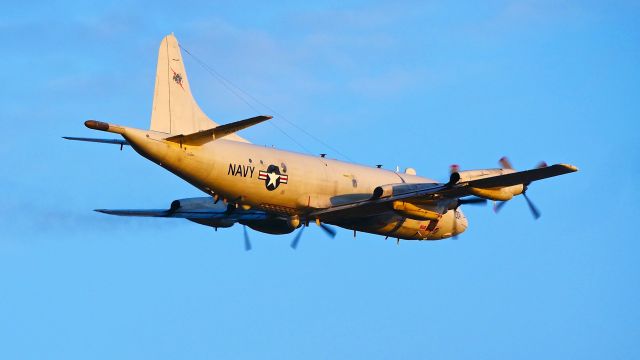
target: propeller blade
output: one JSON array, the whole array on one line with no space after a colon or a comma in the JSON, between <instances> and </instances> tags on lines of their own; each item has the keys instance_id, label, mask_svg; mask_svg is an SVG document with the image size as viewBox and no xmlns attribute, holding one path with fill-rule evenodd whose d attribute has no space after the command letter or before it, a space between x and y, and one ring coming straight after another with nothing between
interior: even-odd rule
<instances>
[{"instance_id":1,"label":"propeller blade","mask_svg":"<svg viewBox=\"0 0 640 360\"><path fill-rule=\"evenodd\" d=\"M305 226L303 225L294 238L294 239L290 245L291 248L295 250L297 247L298 243L301 238L303 232L305 228Z\"/></svg>"},{"instance_id":2,"label":"propeller blade","mask_svg":"<svg viewBox=\"0 0 640 360\"><path fill-rule=\"evenodd\" d=\"M527 186L531 183L524 183L524 190L522 193L525 199L534 218L537 219L541 216L540 212L535 206L526 194ZM500 165L505 169L513 169L512 165L506 156L499 160ZM494 212L498 213L503 206L508 202L506 201L494 203ZM542 161L536 165L537 170L538 169L547 167L546 162Z\"/></svg>"},{"instance_id":3,"label":"propeller blade","mask_svg":"<svg viewBox=\"0 0 640 360\"><path fill-rule=\"evenodd\" d=\"M513 169L513 168L510 162L506 156L503 156L499 161L500 165L505 169Z\"/></svg>"},{"instance_id":4,"label":"propeller blade","mask_svg":"<svg viewBox=\"0 0 640 360\"><path fill-rule=\"evenodd\" d=\"M246 226L243 225L244 237L244 241L245 251L247 251L251 250L252 247L250 241L249 236L247 231Z\"/></svg>"},{"instance_id":5,"label":"propeller blade","mask_svg":"<svg viewBox=\"0 0 640 360\"><path fill-rule=\"evenodd\" d=\"M494 204L494 208L493 209L495 213L498 213L505 204L506 206L507 201L503 201L499 202L495 202Z\"/></svg>"},{"instance_id":6,"label":"propeller blade","mask_svg":"<svg viewBox=\"0 0 640 360\"><path fill-rule=\"evenodd\" d=\"M485 205L487 202L487 200L483 198L475 197L470 197L472 198L458 199L458 205L463 205L467 204L476 205Z\"/></svg>"},{"instance_id":7,"label":"propeller blade","mask_svg":"<svg viewBox=\"0 0 640 360\"><path fill-rule=\"evenodd\" d=\"M330 226L323 223L319 223L320 228L328 235L332 238L336 238L335 237L337 233L335 229L334 229Z\"/></svg>"},{"instance_id":8,"label":"propeller blade","mask_svg":"<svg viewBox=\"0 0 640 360\"><path fill-rule=\"evenodd\" d=\"M526 192L521 193L524 197L529 207L531 212L535 219L538 219L541 215L539 211L534 205L527 195L526 196Z\"/></svg>"}]
</instances>

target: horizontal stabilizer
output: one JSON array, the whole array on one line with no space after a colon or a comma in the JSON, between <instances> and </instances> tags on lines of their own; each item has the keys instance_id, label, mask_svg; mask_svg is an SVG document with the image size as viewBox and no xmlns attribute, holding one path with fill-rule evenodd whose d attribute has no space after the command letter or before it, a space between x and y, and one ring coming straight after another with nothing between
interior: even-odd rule
<instances>
[{"instance_id":1,"label":"horizontal stabilizer","mask_svg":"<svg viewBox=\"0 0 640 360\"><path fill-rule=\"evenodd\" d=\"M190 134L183 135L183 134L165 138L165 140L186 145L199 146L211 141L218 139L259 123L263 122L272 118L271 116L266 116L262 115L239 121L223 125L218 126L214 128Z\"/></svg>"},{"instance_id":2,"label":"horizontal stabilizer","mask_svg":"<svg viewBox=\"0 0 640 360\"><path fill-rule=\"evenodd\" d=\"M123 146L126 145L130 145L126 140L116 139L101 139L93 138L71 137L66 137L65 135L64 139L71 140L79 141L92 142L102 143L115 144Z\"/></svg>"},{"instance_id":3,"label":"horizontal stabilizer","mask_svg":"<svg viewBox=\"0 0 640 360\"><path fill-rule=\"evenodd\" d=\"M578 170L575 166L566 164L556 164L551 166L517 172L474 180L468 182L468 186L478 188L485 188L506 187L521 184L528 184L534 181L574 172Z\"/></svg>"},{"instance_id":4,"label":"horizontal stabilizer","mask_svg":"<svg viewBox=\"0 0 640 360\"><path fill-rule=\"evenodd\" d=\"M160 209L154 210L119 210L99 209L94 210L98 212L111 215L124 216L152 217L167 217L171 216L172 212L171 210L164 210Z\"/></svg>"}]
</instances>

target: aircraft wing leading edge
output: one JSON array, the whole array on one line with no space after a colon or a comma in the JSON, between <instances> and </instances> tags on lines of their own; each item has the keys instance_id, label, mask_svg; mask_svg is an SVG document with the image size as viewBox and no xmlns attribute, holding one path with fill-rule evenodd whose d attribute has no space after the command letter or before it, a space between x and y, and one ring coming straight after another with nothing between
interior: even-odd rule
<instances>
[{"instance_id":1,"label":"aircraft wing leading edge","mask_svg":"<svg viewBox=\"0 0 640 360\"><path fill-rule=\"evenodd\" d=\"M520 184L526 184L547 178L570 173L578 170L575 166L567 164L556 164L551 166L516 172L513 173L490 177L469 181L468 185L472 187L481 188L486 188L505 187Z\"/></svg>"},{"instance_id":2,"label":"aircraft wing leading edge","mask_svg":"<svg viewBox=\"0 0 640 360\"><path fill-rule=\"evenodd\" d=\"M183 218L188 219L227 219L236 221L253 220L266 220L269 216L266 212L258 211L226 212L220 212L204 210L180 210L176 211L157 209L123 209L119 210L107 209L96 209L94 211L106 214L120 216L145 217Z\"/></svg>"},{"instance_id":3,"label":"aircraft wing leading edge","mask_svg":"<svg viewBox=\"0 0 640 360\"><path fill-rule=\"evenodd\" d=\"M526 185L534 181L578 171L576 166L565 164L556 164L548 167L528 170L474 180L458 183L454 181L444 184L429 184L435 186L427 186L423 187L417 186L420 190L410 191L382 198L375 198L318 210L311 213L309 217L317 217L323 219L336 219L353 216L365 216L372 215L384 209L387 203L400 200L407 202L416 201L423 201L461 198L473 195L471 188L489 188L506 187L521 184Z\"/></svg>"},{"instance_id":4,"label":"aircraft wing leading edge","mask_svg":"<svg viewBox=\"0 0 640 360\"><path fill-rule=\"evenodd\" d=\"M265 220L274 216L263 211L255 210L246 210L231 208L222 203L215 203L211 197L199 197L197 198L191 198L174 200L169 209L97 209L94 211L106 214L120 216L147 217L181 218L188 219L211 220L228 220L236 222L240 221L259 220Z\"/></svg>"}]
</instances>

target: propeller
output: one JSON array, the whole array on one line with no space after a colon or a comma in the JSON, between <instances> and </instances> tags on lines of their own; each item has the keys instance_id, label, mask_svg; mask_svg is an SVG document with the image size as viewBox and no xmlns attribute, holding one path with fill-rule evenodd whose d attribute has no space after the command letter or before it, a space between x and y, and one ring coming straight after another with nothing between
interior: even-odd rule
<instances>
[{"instance_id":1,"label":"propeller","mask_svg":"<svg viewBox=\"0 0 640 360\"><path fill-rule=\"evenodd\" d=\"M541 214L537 207L533 203L526 193L530 184L531 183L525 183L522 194L525 199L534 219L540 218ZM502 157L499 161L500 165L505 169L513 169L510 162L507 157ZM494 203L494 212L498 213L507 202L507 201L500 202ZM536 165L536 169L547 167L546 162L542 161Z\"/></svg>"},{"instance_id":2,"label":"propeller","mask_svg":"<svg viewBox=\"0 0 640 360\"><path fill-rule=\"evenodd\" d=\"M528 205L531 212L535 219L538 219L541 215L539 211L532 202L529 198L526 193L526 191L525 190L522 194L524 197Z\"/></svg>"},{"instance_id":3,"label":"propeller","mask_svg":"<svg viewBox=\"0 0 640 360\"><path fill-rule=\"evenodd\" d=\"M244 239L245 252L246 251L250 251L252 247L250 241L246 225L243 225Z\"/></svg>"},{"instance_id":4,"label":"propeller","mask_svg":"<svg viewBox=\"0 0 640 360\"><path fill-rule=\"evenodd\" d=\"M514 169L511 164L507 157L505 156L503 156L500 160L499 158L499 163L502 167L504 169Z\"/></svg>"},{"instance_id":5,"label":"propeller","mask_svg":"<svg viewBox=\"0 0 640 360\"><path fill-rule=\"evenodd\" d=\"M472 198L468 198L458 199L458 204L455 209L461 205L467 204L478 205L485 205L487 202L487 200L483 198L475 197L470 197Z\"/></svg>"},{"instance_id":6,"label":"propeller","mask_svg":"<svg viewBox=\"0 0 640 360\"><path fill-rule=\"evenodd\" d=\"M330 226L323 223L318 223L318 224L323 231L329 236L334 239L337 233L335 229Z\"/></svg>"},{"instance_id":7,"label":"propeller","mask_svg":"<svg viewBox=\"0 0 640 360\"><path fill-rule=\"evenodd\" d=\"M303 225L300 230L301 231L298 231L294 239L290 245L291 248L295 250L297 247L298 243L301 238L303 232L306 226Z\"/></svg>"},{"instance_id":8,"label":"propeller","mask_svg":"<svg viewBox=\"0 0 640 360\"><path fill-rule=\"evenodd\" d=\"M470 198L463 198L457 199L456 205L453 209L454 213L453 226L453 239L457 239L457 231L458 207L465 204L478 205L486 205L487 200L482 198L476 197L472 197ZM455 184L460 178L458 173L460 170L460 166L457 164L451 164L449 170L451 176L448 184L451 185Z\"/></svg>"},{"instance_id":9,"label":"propeller","mask_svg":"<svg viewBox=\"0 0 640 360\"><path fill-rule=\"evenodd\" d=\"M498 213L501 209L507 202L508 201L501 201L499 202L494 202L494 204L493 209L495 213Z\"/></svg>"},{"instance_id":10,"label":"propeller","mask_svg":"<svg viewBox=\"0 0 640 360\"><path fill-rule=\"evenodd\" d=\"M522 193L523 196L526 201L532 215L536 220L541 217L541 213L533 203L526 193L527 189L525 185L525 189ZM508 201L501 201L503 202L498 202L494 203L494 212L497 214Z\"/></svg>"},{"instance_id":11,"label":"propeller","mask_svg":"<svg viewBox=\"0 0 640 360\"><path fill-rule=\"evenodd\" d=\"M332 238L334 238L337 234L336 230L332 227L319 221L317 218L316 223L326 234ZM303 224L300 230L296 235L290 245L291 248L295 250L296 249L301 238L305 227L309 224L308 223L304 224Z\"/></svg>"}]
</instances>

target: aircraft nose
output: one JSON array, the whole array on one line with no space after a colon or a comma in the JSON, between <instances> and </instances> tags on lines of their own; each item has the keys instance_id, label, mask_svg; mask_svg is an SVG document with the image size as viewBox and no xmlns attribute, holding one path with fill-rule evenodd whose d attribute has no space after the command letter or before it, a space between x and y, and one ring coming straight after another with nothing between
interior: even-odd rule
<instances>
[{"instance_id":1,"label":"aircraft nose","mask_svg":"<svg viewBox=\"0 0 640 360\"><path fill-rule=\"evenodd\" d=\"M461 220L460 218L459 222L461 227L466 230L468 226L468 222L467 218L463 215Z\"/></svg>"},{"instance_id":2,"label":"aircraft nose","mask_svg":"<svg viewBox=\"0 0 640 360\"><path fill-rule=\"evenodd\" d=\"M459 234L463 232L467 229L468 225L468 221L466 217L462 212L462 211L458 210L456 215L455 222L456 220L455 229L457 234Z\"/></svg>"}]
</instances>

